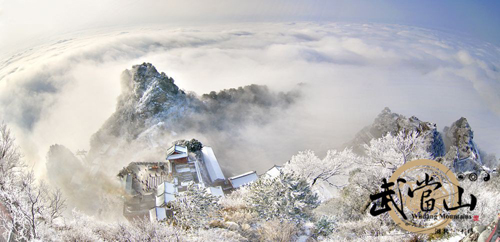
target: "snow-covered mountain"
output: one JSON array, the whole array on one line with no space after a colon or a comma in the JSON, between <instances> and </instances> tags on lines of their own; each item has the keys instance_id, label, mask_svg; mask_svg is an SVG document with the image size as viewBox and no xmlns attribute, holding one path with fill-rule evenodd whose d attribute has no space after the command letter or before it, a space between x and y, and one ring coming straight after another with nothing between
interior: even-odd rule
<instances>
[{"instance_id":1,"label":"snow-covered mountain","mask_svg":"<svg viewBox=\"0 0 500 242\"><path fill-rule=\"evenodd\" d=\"M152 126L161 122L172 127L175 122L180 120L192 113L194 107L199 105L199 100L192 95L187 94L176 86L173 79L164 73L159 73L153 65L148 63L143 64L133 66L131 70L125 70L122 74L122 92L118 99L115 113L109 118L101 129L97 133L94 140L101 135L111 135L132 140L136 138L141 133Z\"/></svg>"},{"instance_id":2,"label":"snow-covered mountain","mask_svg":"<svg viewBox=\"0 0 500 242\"><path fill-rule=\"evenodd\" d=\"M445 157L446 160L455 160L453 167L457 172L462 172L492 168L491 169L496 168L496 157L488 154L480 150L474 140L474 133L466 118L463 117L456 121L449 127L445 127L443 131L444 135L444 139L447 149L447 153Z\"/></svg>"},{"instance_id":3,"label":"snow-covered mountain","mask_svg":"<svg viewBox=\"0 0 500 242\"><path fill-rule=\"evenodd\" d=\"M453 123L450 127L445 127L443 131L445 139L444 140L447 145L449 152L457 154L458 158L473 157L477 157L478 161L481 161L478 149L473 139L474 133L466 118L463 117ZM451 146L458 148L458 151L449 149Z\"/></svg>"},{"instance_id":4,"label":"snow-covered mountain","mask_svg":"<svg viewBox=\"0 0 500 242\"><path fill-rule=\"evenodd\" d=\"M466 118L461 118L453 123L450 127L445 127L441 133L435 123L423 121L414 116L408 118L400 114L394 113L386 106L382 111L375 119L371 125L367 126L357 133L352 141L346 144L347 147L352 147L356 152L361 153L363 152L362 146L369 143L371 139L375 139L380 138L388 133L394 135L401 131L417 131L426 138L429 152L433 155L435 159L442 159L449 160L455 167L456 171L463 171L478 170L486 163L482 160L487 160L487 165L494 165L497 159L493 156L480 151L473 139L474 133Z\"/></svg>"},{"instance_id":5,"label":"snow-covered mountain","mask_svg":"<svg viewBox=\"0 0 500 242\"><path fill-rule=\"evenodd\" d=\"M441 133L438 131L435 123L423 121L414 116L407 118L401 114L393 113L390 109L386 107L382 111L375 119L371 125L367 126L357 133L352 141L347 144L347 146L352 146L355 151L362 152L361 148L363 144L367 144L371 139L380 138L388 133L390 133L394 135L403 130L407 132L412 131L416 131L425 136L428 144L428 150L437 158L445 155L446 148Z\"/></svg>"},{"instance_id":6,"label":"snow-covered mountain","mask_svg":"<svg viewBox=\"0 0 500 242\"><path fill-rule=\"evenodd\" d=\"M122 92L119 97L115 112L92 137L89 158L94 160L104 156L113 156L126 150L130 150L130 145L137 146L150 151L154 149L163 149L169 146L170 142L180 138L187 134L201 134L207 138L220 135L220 133L231 134L224 136L236 138L239 130L249 123L256 124L266 124L283 110L290 106L300 96L297 91L285 93L276 93L270 90L266 86L254 85L224 90L217 92L213 91L201 96L181 90L174 82L172 78L163 73L158 72L151 63L143 63L123 72L122 77ZM230 139L222 141L230 144Z\"/></svg>"}]
</instances>

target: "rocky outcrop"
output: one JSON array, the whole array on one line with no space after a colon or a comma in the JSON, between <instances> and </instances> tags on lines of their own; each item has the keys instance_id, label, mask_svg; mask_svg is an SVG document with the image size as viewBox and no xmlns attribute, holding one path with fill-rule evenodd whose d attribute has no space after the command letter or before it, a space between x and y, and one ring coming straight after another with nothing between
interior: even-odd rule
<instances>
[{"instance_id":1,"label":"rocky outcrop","mask_svg":"<svg viewBox=\"0 0 500 242\"><path fill-rule=\"evenodd\" d=\"M140 133L162 120L168 120L172 123L186 115L188 110L193 107L198 100L192 96L190 96L176 86L173 79L164 73L159 73L153 65L149 63L133 66L132 69L123 71L121 80L122 92L118 99L115 113L111 116L93 138L95 140L102 136L106 136L110 135L125 138L128 140L136 139Z\"/></svg>"},{"instance_id":2,"label":"rocky outcrop","mask_svg":"<svg viewBox=\"0 0 500 242\"><path fill-rule=\"evenodd\" d=\"M454 160L453 167L456 172L460 172L473 171L480 170L483 165L480 152L475 143L473 139L474 133L466 118L463 117L456 121L449 127L444 128L445 139L444 140L447 145L447 149L446 160Z\"/></svg>"},{"instance_id":3,"label":"rocky outcrop","mask_svg":"<svg viewBox=\"0 0 500 242\"><path fill-rule=\"evenodd\" d=\"M394 135L401 131L407 132L416 131L426 137L429 152L435 157L442 157L445 153L445 146L441 134L437 129L436 124L429 122L422 121L414 116L407 118L405 116L392 112L387 106L375 119L371 125L364 128L356 134L354 140L350 142L348 146L352 146L357 152L362 153L362 145L369 143L372 138L380 138L388 133L390 133Z\"/></svg>"},{"instance_id":4,"label":"rocky outcrop","mask_svg":"<svg viewBox=\"0 0 500 242\"><path fill-rule=\"evenodd\" d=\"M374 122L357 133L354 139L345 146L352 147L355 152L363 154L363 144L369 143L371 139L380 138L388 133L395 134L401 131L407 132L412 131L416 131L425 137L428 151L432 154L435 159L444 160L456 172L478 172L485 169L485 164L491 168L496 168L497 164L496 157L485 152L481 152L474 141L474 133L466 118L461 118L453 123L450 127L445 127L442 133L438 131L436 124L430 122L422 121L414 116L407 118L400 114L394 113L388 108L384 108L380 114L375 118Z\"/></svg>"}]
</instances>

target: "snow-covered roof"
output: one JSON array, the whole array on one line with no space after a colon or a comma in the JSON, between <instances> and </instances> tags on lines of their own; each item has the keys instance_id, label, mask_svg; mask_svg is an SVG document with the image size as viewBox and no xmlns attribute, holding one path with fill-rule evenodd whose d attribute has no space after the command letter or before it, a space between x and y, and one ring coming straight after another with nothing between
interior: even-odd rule
<instances>
[{"instance_id":1,"label":"snow-covered roof","mask_svg":"<svg viewBox=\"0 0 500 242\"><path fill-rule=\"evenodd\" d=\"M175 145L171 147L167 150L167 156L169 156L175 153L179 154L186 153L187 155L188 151L187 147L178 145Z\"/></svg>"},{"instance_id":2,"label":"snow-covered roof","mask_svg":"<svg viewBox=\"0 0 500 242\"><path fill-rule=\"evenodd\" d=\"M234 188L238 188L239 187L253 182L257 180L258 178L258 177L255 171L251 171L240 175L234 176L229 178L229 180Z\"/></svg>"},{"instance_id":3,"label":"snow-covered roof","mask_svg":"<svg viewBox=\"0 0 500 242\"><path fill-rule=\"evenodd\" d=\"M204 186L205 183L204 183L200 168L200 164L198 160L196 160L194 161L195 167L195 169L198 181L202 187L203 186Z\"/></svg>"},{"instance_id":4,"label":"snow-covered roof","mask_svg":"<svg viewBox=\"0 0 500 242\"><path fill-rule=\"evenodd\" d=\"M266 178L273 178L277 177L281 174L281 170L283 168L280 166L274 165L276 166L274 166L267 171L266 172L264 175Z\"/></svg>"},{"instance_id":5,"label":"snow-covered roof","mask_svg":"<svg viewBox=\"0 0 500 242\"><path fill-rule=\"evenodd\" d=\"M155 220L158 221L162 221L166 219L166 209L162 207L157 207L153 208L149 211L150 217L151 222L155 222Z\"/></svg>"},{"instance_id":6,"label":"snow-covered roof","mask_svg":"<svg viewBox=\"0 0 500 242\"><path fill-rule=\"evenodd\" d=\"M163 205L168 203L169 202L175 201L175 195L166 193L163 194L163 195L156 197L156 206L163 206Z\"/></svg>"},{"instance_id":7,"label":"snow-covered roof","mask_svg":"<svg viewBox=\"0 0 500 242\"><path fill-rule=\"evenodd\" d=\"M247 176L254 174L256 174L256 171L252 171L248 172L238 175L228 178L229 180L236 179Z\"/></svg>"},{"instance_id":8,"label":"snow-covered roof","mask_svg":"<svg viewBox=\"0 0 500 242\"><path fill-rule=\"evenodd\" d=\"M167 159L168 160L172 160L184 158L188 157L188 154L186 153L183 153L179 154L173 154L168 156Z\"/></svg>"},{"instance_id":9,"label":"snow-covered roof","mask_svg":"<svg viewBox=\"0 0 500 242\"><path fill-rule=\"evenodd\" d=\"M176 186L172 183L166 182L162 182L158 187L157 192L157 196L159 196L165 193L172 194L176 194L177 192Z\"/></svg>"},{"instance_id":10,"label":"snow-covered roof","mask_svg":"<svg viewBox=\"0 0 500 242\"><path fill-rule=\"evenodd\" d=\"M216 196L224 197L224 194L222 189L221 186L216 186L218 187L208 187L208 191L213 195Z\"/></svg>"},{"instance_id":11,"label":"snow-covered roof","mask_svg":"<svg viewBox=\"0 0 500 242\"><path fill-rule=\"evenodd\" d=\"M210 177L211 181L214 182L218 180L225 180L225 177L221 169L213 151L211 147L206 146L202 148L203 159Z\"/></svg>"}]
</instances>

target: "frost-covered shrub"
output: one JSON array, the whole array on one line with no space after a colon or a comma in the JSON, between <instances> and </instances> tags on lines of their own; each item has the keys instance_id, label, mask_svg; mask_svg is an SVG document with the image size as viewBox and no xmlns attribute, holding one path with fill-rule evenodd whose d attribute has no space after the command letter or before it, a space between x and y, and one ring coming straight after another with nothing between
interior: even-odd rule
<instances>
[{"instance_id":1,"label":"frost-covered shrub","mask_svg":"<svg viewBox=\"0 0 500 242\"><path fill-rule=\"evenodd\" d=\"M247 197L249 192L248 188L244 186L234 191L228 195L220 199L220 205L226 210L230 210L243 209L248 207L248 204L246 199L245 201L245 197Z\"/></svg>"},{"instance_id":2,"label":"frost-covered shrub","mask_svg":"<svg viewBox=\"0 0 500 242\"><path fill-rule=\"evenodd\" d=\"M73 219L69 220L67 224L59 229L59 239L53 239L56 241L121 241L171 241L181 239L188 236L177 229L164 223L153 223L149 221L138 220L131 223L108 223L100 221L76 211L73 211Z\"/></svg>"},{"instance_id":3,"label":"frost-covered shrub","mask_svg":"<svg viewBox=\"0 0 500 242\"><path fill-rule=\"evenodd\" d=\"M248 209L238 209L236 210L223 210L224 216L224 220L227 221L234 222L238 224L243 227L245 224L249 225L253 225L259 221L259 217L257 213Z\"/></svg>"},{"instance_id":4,"label":"frost-covered shrub","mask_svg":"<svg viewBox=\"0 0 500 242\"><path fill-rule=\"evenodd\" d=\"M110 238L113 236L103 233L112 233L111 226L105 223L97 221L92 218L75 210L72 213L72 219L68 220L66 224L58 229L60 237L62 241L102 241L106 238ZM98 232L101 231L101 233Z\"/></svg>"},{"instance_id":5,"label":"frost-covered shrub","mask_svg":"<svg viewBox=\"0 0 500 242\"><path fill-rule=\"evenodd\" d=\"M258 231L260 236L260 241L279 242L284 242L293 241L296 235L298 234L299 230L296 224L292 222L285 221L281 221L276 219L272 219L274 220L267 221L261 224Z\"/></svg>"},{"instance_id":6,"label":"frost-covered shrub","mask_svg":"<svg viewBox=\"0 0 500 242\"><path fill-rule=\"evenodd\" d=\"M387 235L389 234L389 232L397 228L390 218L383 216L376 217L368 216L364 216L363 219L355 221L339 221L336 228L336 232L329 235L329 237L332 241L377 241L376 237ZM364 240L359 239L365 236Z\"/></svg>"},{"instance_id":7,"label":"frost-covered shrub","mask_svg":"<svg viewBox=\"0 0 500 242\"><path fill-rule=\"evenodd\" d=\"M315 237L322 236L328 236L332 233L334 232L336 225L336 220L332 217L326 216L322 216L315 222L314 226L315 230L314 233Z\"/></svg>"},{"instance_id":8,"label":"frost-covered shrub","mask_svg":"<svg viewBox=\"0 0 500 242\"><path fill-rule=\"evenodd\" d=\"M221 211L222 207L219 203L219 198L211 194L206 192L206 190L195 185L190 185L185 193L179 196L173 204L174 210L174 223L181 227L186 229L193 228L208 228L209 223L213 221L219 221L223 219Z\"/></svg>"},{"instance_id":9,"label":"frost-covered shrub","mask_svg":"<svg viewBox=\"0 0 500 242\"><path fill-rule=\"evenodd\" d=\"M257 212L261 218L267 220L276 218L282 220L289 220L302 221L310 218L312 209L316 208L319 204L317 195L313 193L308 183L303 179L291 174L283 174L273 179L261 179L249 185L249 192L246 198L251 207L251 209Z\"/></svg>"},{"instance_id":10,"label":"frost-covered shrub","mask_svg":"<svg viewBox=\"0 0 500 242\"><path fill-rule=\"evenodd\" d=\"M211 241L230 242L245 241L249 241L237 233L224 229L220 229L216 228L207 230L203 229L192 231L182 237L180 241L200 242ZM175 241L177 240L172 240Z\"/></svg>"},{"instance_id":11,"label":"frost-covered shrub","mask_svg":"<svg viewBox=\"0 0 500 242\"><path fill-rule=\"evenodd\" d=\"M246 198L249 193L248 187L242 187L221 199L220 203L223 207L222 211L225 223L236 223L239 227L238 232L247 239L251 241L258 240L259 237L257 229L258 224L261 219L256 211L252 209Z\"/></svg>"}]
</instances>

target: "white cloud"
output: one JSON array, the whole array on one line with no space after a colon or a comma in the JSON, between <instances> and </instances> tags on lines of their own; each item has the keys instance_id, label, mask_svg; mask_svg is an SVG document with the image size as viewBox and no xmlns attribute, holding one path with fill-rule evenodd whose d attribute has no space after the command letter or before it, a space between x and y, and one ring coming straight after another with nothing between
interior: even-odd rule
<instances>
[{"instance_id":1,"label":"white cloud","mask_svg":"<svg viewBox=\"0 0 500 242\"><path fill-rule=\"evenodd\" d=\"M467 117L475 131L475 136L480 146L491 152L500 151L500 107L500 51L498 47L480 42L458 40L453 36L417 28L394 25L356 24L323 24L300 23L296 24L251 24L209 26L194 28L134 28L66 36L57 41L28 50L0 64L0 115L21 133L19 139L30 158L42 161L48 146L54 143L64 144L74 150L87 147L90 136L114 110L114 101L119 92L119 73L136 63L150 62L176 80L181 88L201 93L254 83L268 85L277 90L287 90L298 83L306 83L304 101L288 111L288 115L266 127L248 127L247 142L266 154L258 156L268 163L282 163L298 150L309 148L322 151L347 141L362 127L369 124L380 110L387 106L408 116L415 115L423 120L437 122L441 129L462 116Z\"/></svg>"}]
</instances>

